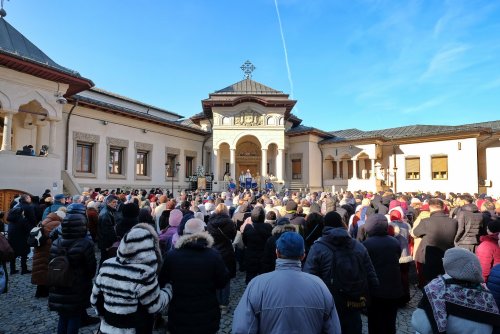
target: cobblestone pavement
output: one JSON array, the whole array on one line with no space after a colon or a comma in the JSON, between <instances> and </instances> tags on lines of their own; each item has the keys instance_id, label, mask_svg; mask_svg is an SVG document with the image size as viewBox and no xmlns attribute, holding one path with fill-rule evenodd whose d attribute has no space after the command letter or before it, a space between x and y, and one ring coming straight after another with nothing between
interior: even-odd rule
<instances>
[{"instance_id":1,"label":"cobblestone pavement","mask_svg":"<svg viewBox=\"0 0 500 334\"><path fill-rule=\"evenodd\" d=\"M28 334L52 334L57 332L57 324L58 318L57 313L49 311L46 298L38 299L34 297L36 288L31 283L31 275L24 275L16 274L9 277L9 292L0 296L0 334L15 334L19 333ZM244 280L244 273L238 273L236 278L231 283L231 294L232 296L227 314L222 316L220 329L219 333L231 333L232 314L246 286ZM421 297L420 292L416 289L412 288L411 293L413 297L407 307L399 310L397 320L397 333L414 333L411 326L411 315ZM81 334L91 334L96 332L97 325L83 328L80 331ZM366 317L363 316L363 333L367 333L367 326ZM154 332L155 334L166 333L165 328ZM88 309L89 314L93 314L91 309ZM31 267L30 261L27 266Z\"/></svg>"}]
</instances>

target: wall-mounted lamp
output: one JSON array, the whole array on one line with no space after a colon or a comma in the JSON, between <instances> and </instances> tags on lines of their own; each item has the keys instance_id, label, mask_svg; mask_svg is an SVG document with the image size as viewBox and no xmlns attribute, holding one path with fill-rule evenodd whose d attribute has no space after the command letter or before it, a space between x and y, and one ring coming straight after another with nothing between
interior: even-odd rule
<instances>
[{"instance_id":1,"label":"wall-mounted lamp","mask_svg":"<svg viewBox=\"0 0 500 334\"><path fill-rule=\"evenodd\" d=\"M461 150L461 142L458 142L458 150Z\"/></svg>"},{"instance_id":2,"label":"wall-mounted lamp","mask_svg":"<svg viewBox=\"0 0 500 334\"><path fill-rule=\"evenodd\" d=\"M107 125L108 123L108 121L103 120L102 123L103 125Z\"/></svg>"},{"instance_id":3,"label":"wall-mounted lamp","mask_svg":"<svg viewBox=\"0 0 500 334\"><path fill-rule=\"evenodd\" d=\"M142 130L143 133L147 133L148 131L145 129Z\"/></svg>"},{"instance_id":4,"label":"wall-mounted lamp","mask_svg":"<svg viewBox=\"0 0 500 334\"><path fill-rule=\"evenodd\" d=\"M64 98L63 94L59 91L60 85L61 84L57 83L57 90L54 95L56 98L56 103L64 105L65 104L68 102L66 98Z\"/></svg>"}]
</instances>

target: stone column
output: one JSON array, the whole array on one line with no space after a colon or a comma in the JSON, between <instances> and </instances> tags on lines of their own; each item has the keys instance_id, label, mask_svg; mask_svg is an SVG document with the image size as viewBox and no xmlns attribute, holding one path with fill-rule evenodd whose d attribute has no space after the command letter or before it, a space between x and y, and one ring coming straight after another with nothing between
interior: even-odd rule
<instances>
[{"instance_id":1,"label":"stone column","mask_svg":"<svg viewBox=\"0 0 500 334\"><path fill-rule=\"evenodd\" d=\"M338 179L340 179L340 174L341 160L337 160L336 162L337 166L336 174L335 178Z\"/></svg>"},{"instance_id":2,"label":"stone column","mask_svg":"<svg viewBox=\"0 0 500 334\"><path fill-rule=\"evenodd\" d=\"M37 124L36 127L36 136L35 151L35 155L39 155L42 145L42 130L43 126L39 124Z\"/></svg>"},{"instance_id":3,"label":"stone column","mask_svg":"<svg viewBox=\"0 0 500 334\"><path fill-rule=\"evenodd\" d=\"M351 159L353 162L353 175L352 179L358 179L357 174L357 159Z\"/></svg>"},{"instance_id":4,"label":"stone column","mask_svg":"<svg viewBox=\"0 0 500 334\"><path fill-rule=\"evenodd\" d=\"M54 120L50 120L49 123L50 127L49 138L49 154L53 154L57 151L55 150L56 146L56 121Z\"/></svg>"},{"instance_id":5,"label":"stone column","mask_svg":"<svg viewBox=\"0 0 500 334\"><path fill-rule=\"evenodd\" d=\"M284 164L283 163L284 153L284 149L278 149L278 152L276 162L276 177L278 181L283 181L283 168Z\"/></svg>"},{"instance_id":6,"label":"stone column","mask_svg":"<svg viewBox=\"0 0 500 334\"><path fill-rule=\"evenodd\" d=\"M12 137L11 134L13 123L13 113L7 112L4 116L4 122L3 133L1 151L4 152L11 152L12 148L11 145L11 141Z\"/></svg>"},{"instance_id":7,"label":"stone column","mask_svg":"<svg viewBox=\"0 0 500 334\"><path fill-rule=\"evenodd\" d=\"M213 150L213 158L215 163L214 164L214 181L220 181L220 174L219 176L220 170L220 164L219 149L215 148Z\"/></svg>"},{"instance_id":8,"label":"stone column","mask_svg":"<svg viewBox=\"0 0 500 334\"><path fill-rule=\"evenodd\" d=\"M260 151L262 151L261 171L261 177L262 177L264 181L267 174L267 149L264 148Z\"/></svg>"},{"instance_id":9,"label":"stone column","mask_svg":"<svg viewBox=\"0 0 500 334\"><path fill-rule=\"evenodd\" d=\"M371 172L370 179L374 180L376 178L375 163L375 159L370 159L371 161Z\"/></svg>"},{"instance_id":10,"label":"stone column","mask_svg":"<svg viewBox=\"0 0 500 334\"><path fill-rule=\"evenodd\" d=\"M232 177L235 178L236 176L235 156L235 148L231 148L230 151L230 172Z\"/></svg>"}]
</instances>

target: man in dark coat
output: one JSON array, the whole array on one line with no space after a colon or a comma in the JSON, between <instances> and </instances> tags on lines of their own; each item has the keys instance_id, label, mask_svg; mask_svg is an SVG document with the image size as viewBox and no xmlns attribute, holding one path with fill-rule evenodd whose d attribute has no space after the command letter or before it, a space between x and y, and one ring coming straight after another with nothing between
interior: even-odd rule
<instances>
[{"instance_id":1,"label":"man in dark coat","mask_svg":"<svg viewBox=\"0 0 500 334\"><path fill-rule=\"evenodd\" d=\"M98 224L98 245L101 252L100 264L105 261L108 257L108 249L118 240L115 229L116 223L115 215L116 213L116 208L118 204L118 199L113 195L109 195L106 199L106 205L101 211L99 215Z\"/></svg>"},{"instance_id":2,"label":"man in dark coat","mask_svg":"<svg viewBox=\"0 0 500 334\"><path fill-rule=\"evenodd\" d=\"M218 331L221 314L215 291L224 287L229 280L229 273L220 254L212 248L214 241L211 235L205 231L205 223L199 219L194 218L186 222L183 236L178 239L174 249L167 253L160 275L160 287L171 282L173 290L173 298L168 309L168 330L173 334L180 333L185 334L214 333Z\"/></svg>"},{"instance_id":3,"label":"man in dark coat","mask_svg":"<svg viewBox=\"0 0 500 334\"><path fill-rule=\"evenodd\" d=\"M50 252L50 260L61 255L66 254L69 261L70 270L73 272L73 281L69 287L51 287L49 294L49 307L51 311L55 311L59 313L58 333L77 333L79 328L86 325L99 322L99 319L88 317L86 310L90 305L90 301L89 297L92 289L92 280L96 271L96 261L93 242L87 236L87 228L86 224L85 207L80 203L76 203L69 206L66 216L61 224L62 236L57 239L52 245Z\"/></svg>"},{"instance_id":4,"label":"man in dark coat","mask_svg":"<svg viewBox=\"0 0 500 334\"><path fill-rule=\"evenodd\" d=\"M335 255L332 249L342 248L355 253L362 262L367 274L367 286L370 290L379 286L379 282L376 273L366 249L360 242L350 237L345 227L340 227L334 228L330 227L326 227L321 242L316 242L312 245L304 265L303 271L320 277L332 293L335 302L343 334L360 334L362 331L361 310L348 308L346 302L339 296L334 293L334 289L331 282L332 263ZM328 247L325 243L328 243L332 248Z\"/></svg>"},{"instance_id":5,"label":"man in dark coat","mask_svg":"<svg viewBox=\"0 0 500 334\"><path fill-rule=\"evenodd\" d=\"M30 248L27 243L30 231L37 223L34 209L31 203L31 197L26 194L21 195L18 203L9 211L7 219L9 223L8 234L8 240L15 253L15 257L21 256L21 274L31 273L31 271L27 269L27 257L30 252ZM17 274L15 258L10 263L10 274Z\"/></svg>"},{"instance_id":6,"label":"man in dark coat","mask_svg":"<svg viewBox=\"0 0 500 334\"><path fill-rule=\"evenodd\" d=\"M423 269L425 280L429 282L444 272L442 261L445 251L450 248L454 247L454 240L457 233L457 221L451 218L443 212L444 204L442 200L435 198L429 200L429 205L430 217L422 220L412 231L414 236L422 238L421 243L417 251L420 253L417 257L423 260Z\"/></svg>"},{"instance_id":7,"label":"man in dark coat","mask_svg":"<svg viewBox=\"0 0 500 334\"><path fill-rule=\"evenodd\" d=\"M289 219L291 224L298 226L298 231L304 238L304 228L306 223L304 217L297 214L298 205L295 201L291 200L289 200L286 205L286 213L284 217Z\"/></svg>"},{"instance_id":8,"label":"man in dark coat","mask_svg":"<svg viewBox=\"0 0 500 334\"><path fill-rule=\"evenodd\" d=\"M366 219L365 228L368 238L363 243L367 250L380 283L378 287L370 289L370 296L371 302L368 308L368 328L370 333L377 333L396 334L396 319L398 306L400 299L403 295L399 262L401 251L400 245L397 239L388 235L388 222L386 216L379 214L372 214Z\"/></svg>"},{"instance_id":9,"label":"man in dark coat","mask_svg":"<svg viewBox=\"0 0 500 334\"><path fill-rule=\"evenodd\" d=\"M457 213L456 218L458 224L457 233L455 237L455 246L467 249L474 252L479 243L480 232L483 230L483 214L478 209L470 195L462 195L460 198L462 202L461 210Z\"/></svg>"}]
</instances>

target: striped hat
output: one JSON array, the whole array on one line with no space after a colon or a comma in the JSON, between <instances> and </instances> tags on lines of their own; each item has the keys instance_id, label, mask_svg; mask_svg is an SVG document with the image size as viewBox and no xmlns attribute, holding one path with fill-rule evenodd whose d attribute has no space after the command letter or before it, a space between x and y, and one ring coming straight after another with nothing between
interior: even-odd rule
<instances>
[{"instance_id":1,"label":"striped hat","mask_svg":"<svg viewBox=\"0 0 500 334\"><path fill-rule=\"evenodd\" d=\"M141 223L134 226L122 239L118 248L117 255L117 260L121 263L138 263L149 264L152 266L156 266L162 261L159 249L159 243L157 234L152 227L145 223Z\"/></svg>"}]
</instances>

